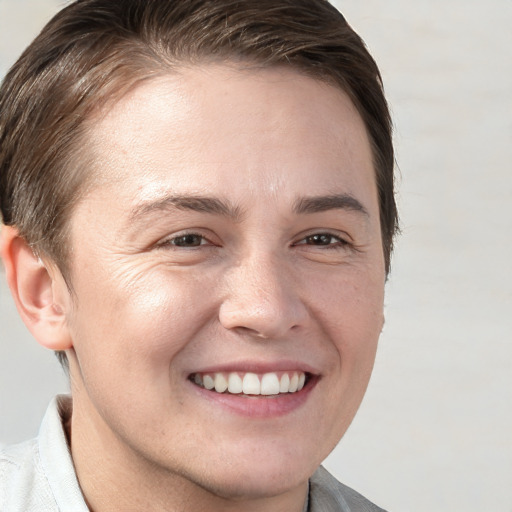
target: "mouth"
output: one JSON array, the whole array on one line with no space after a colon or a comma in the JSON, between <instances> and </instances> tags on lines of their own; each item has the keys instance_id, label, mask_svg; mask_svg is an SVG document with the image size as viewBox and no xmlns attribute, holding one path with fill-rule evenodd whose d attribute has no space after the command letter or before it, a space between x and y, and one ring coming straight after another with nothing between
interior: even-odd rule
<instances>
[{"instance_id":1,"label":"mouth","mask_svg":"<svg viewBox=\"0 0 512 512\"><path fill-rule=\"evenodd\" d=\"M189 376L189 380L200 388L219 394L252 397L262 396L268 398L284 396L297 393L304 389L312 379L312 375L306 372L300 371L282 371L280 372L269 372L261 374L250 372L226 372L204 373L194 373Z\"/></svg>"}]
</instances>

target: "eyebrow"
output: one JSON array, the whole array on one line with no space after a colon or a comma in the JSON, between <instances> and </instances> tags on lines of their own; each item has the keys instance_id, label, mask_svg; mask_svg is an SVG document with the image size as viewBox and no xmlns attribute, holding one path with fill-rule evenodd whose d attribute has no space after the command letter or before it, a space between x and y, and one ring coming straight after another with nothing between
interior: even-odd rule
<instances>
[{"instance_id":1,"label":"eyebrow","mask_svg":"<svg viewBox=\"0 0 512 512\"><path fill-rule=\"evenodd\" d=\"M334 209L348 210L363 213L366 217L370 217L368 212L361 202L349 194L336 194L332 195L307 197L300 198L295 202L294 211L299 214L309 214L322 212Z\"/></svg>"},{"instance_id":2,"label":"eyebrow","mask_svg":"<svg viewBox=\"0 0 512 512\"><path fill-rule=\"evenodd\" d=\"M185 195L169 195L160 199L140 204L133 209L130 215L130 222L140 219L151 213L174 209L218 215L230 218L236 221L240 221L243 213L241 208L219 198L205 196ZM304 197L298 198L295 202L293 210L296 214L310 214L339 209L359 212L369 217L367 210L358 200L349 194L332 194L334 195Z\"/></svg>"},{"instance_id":3,"label":"eyebrow","mask_svg":"<svg viewBox=\"0 0 512 512\"><path fill-rule=\"evenodd\" d=\"M133 221L152 213L172 209L186 210L229 217L235 220L239 220L241 213L240 208L232 205L228 202L218 198L204 196L184 195L169 195L155 201L140 204L130 213L130 220Z\"/></svg>"}]
</instances>

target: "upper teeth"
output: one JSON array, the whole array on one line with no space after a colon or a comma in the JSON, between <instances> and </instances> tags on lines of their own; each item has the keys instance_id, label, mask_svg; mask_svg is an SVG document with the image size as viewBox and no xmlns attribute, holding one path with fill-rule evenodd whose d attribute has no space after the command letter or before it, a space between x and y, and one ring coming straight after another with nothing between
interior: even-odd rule
<instances>
[{"instance_id":1,"label":"upper teeth","mask_svg":"<svg viewBox=\"0 0 512 512\"><path fill-rule=\"evenodd\" d=\"M279 377L277 373L267 373L260 375L251 372L241 374L237 372L225 373L220 372L212 374L194 374L193 379L196 384L209 390L214 390L219 393L227 392L233 394L258 395L277 395L280 393L293 393L301 390L304 386L306 378L305 372L284 372Z\"/></svg>"}]
</instances>

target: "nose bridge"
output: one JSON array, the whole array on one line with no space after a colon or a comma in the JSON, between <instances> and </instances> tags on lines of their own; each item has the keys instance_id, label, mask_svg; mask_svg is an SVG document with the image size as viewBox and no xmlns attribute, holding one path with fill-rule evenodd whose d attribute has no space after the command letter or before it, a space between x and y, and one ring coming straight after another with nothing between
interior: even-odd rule
<instances>
[{"instance_id":1,"label":"nose bridge","mask_svg":"<svg viewBox=\"0 0 512 512\"><path fill-rule=\"evenodd\" d=\"M297 284L291 277L286 265L277 255L262 250L253 252L241 260L227 272L226 277L227 292L220 310L220 322L227 329L242 329L260 337L268 338L282 336L289 330L301 324L304 320L305 308L300 299L297 288Z\"/></svg>"}]
</instances>

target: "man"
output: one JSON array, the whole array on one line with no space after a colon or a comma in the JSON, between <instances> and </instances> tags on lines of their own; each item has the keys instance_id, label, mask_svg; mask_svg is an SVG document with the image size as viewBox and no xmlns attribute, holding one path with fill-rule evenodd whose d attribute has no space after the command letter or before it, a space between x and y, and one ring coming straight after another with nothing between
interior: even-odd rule
<instances>
[{"instance_id":1,"label":"man","mask_svg":"<svg viewBox=\"0 0 512 512\"><path fill-rule=\"evenodd\" d=\"M396 225L390 121L377 67L361 41L338 12L324 0L178 0L80 0L68 6L52 20L9 72L0 92L0 205L3 217L2 252L8 282L21 317L39 343L57 353L70 372L71 397L59 397L49 408L37 440L5 449L0 456L0 506L1 510L132 511L230 511L366 511L379 509L318 467L347 429L361 401L369 379L382 326L384 288Z\"/></svg>"}]
</instances>

